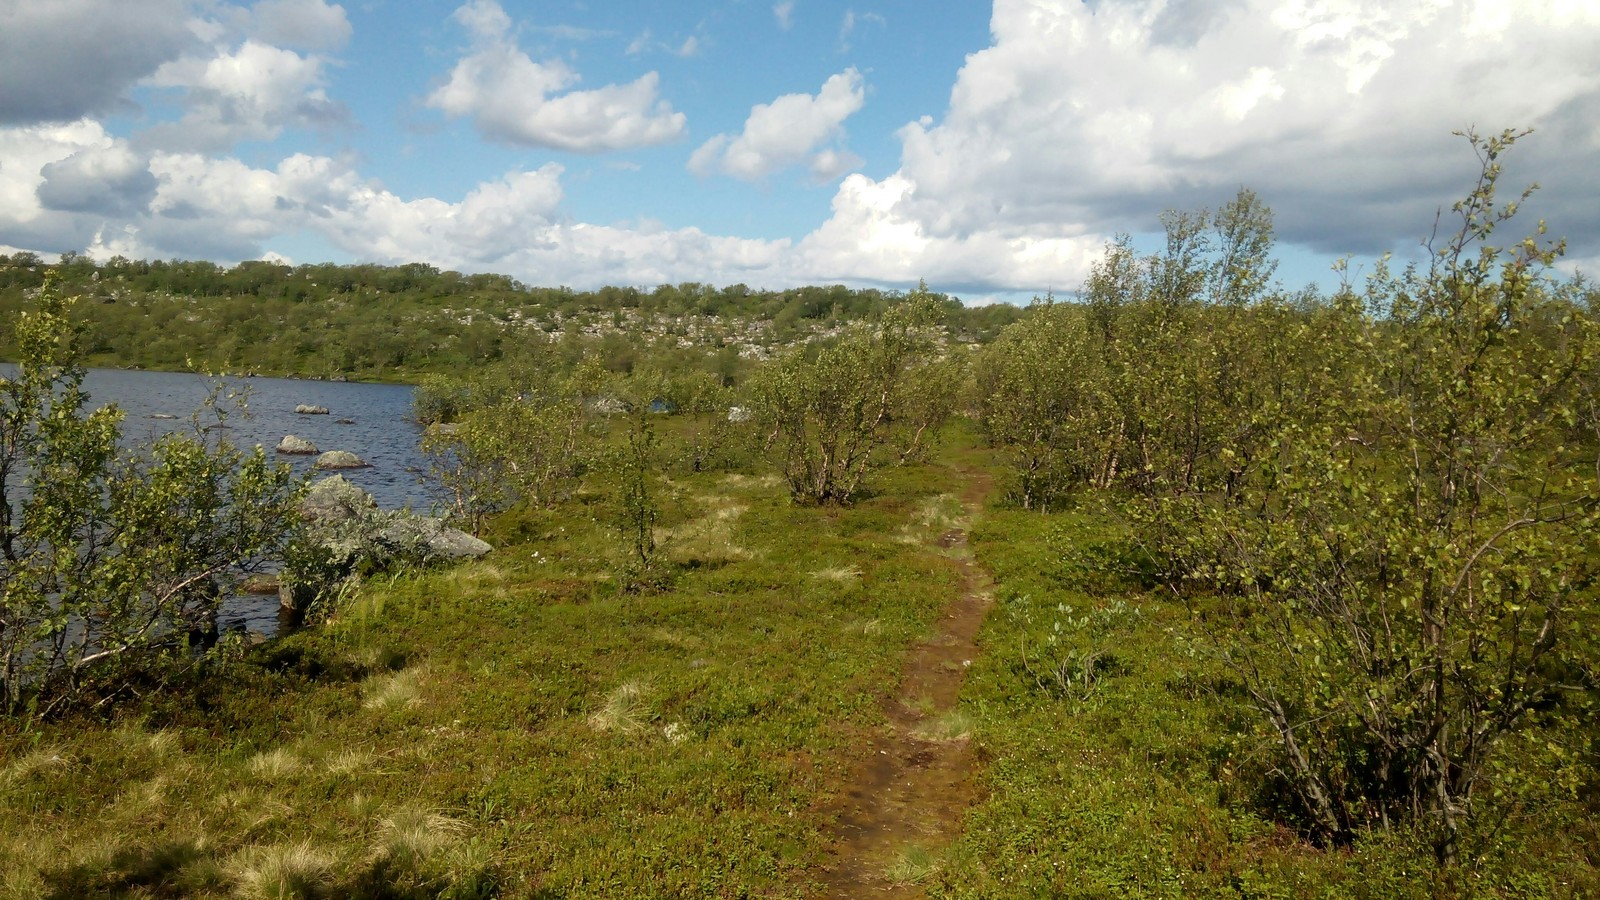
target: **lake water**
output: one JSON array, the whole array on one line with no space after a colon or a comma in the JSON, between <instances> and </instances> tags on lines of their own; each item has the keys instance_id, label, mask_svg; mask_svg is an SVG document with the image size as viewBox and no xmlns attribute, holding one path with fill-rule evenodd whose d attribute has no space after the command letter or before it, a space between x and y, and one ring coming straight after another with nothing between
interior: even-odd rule
<instances>
[{"instance_id":1,"label":"lake water","mask_svg":"<svg viewBox=\"0 0 1600 900\"><path fill-rule=\"evenodd\" d=\"M271 451L285 435L292 434L311 441L320 450L348 450L373 465L368 469L345 470L340 473L372 494L382 508L409 506L424 511L430 499L422 478L426 465L419 451L420 427L411 419L413 390L411 386L311 381L274 378L222 379L228 389L246 392L248 416L230 412L226 439L245 450L259 444L278 460L289 462L297 474L309 473L316 457L276 455ZM176 430L192 429L190 415L206 401L209 380L192 374L92 369L84 382L94 406L114 401L124 412L124 436L137 442ZM296 415L296 405L326 406L329 415Z\"/></svg>"},{"instance_id":2,"label":"lake water","mask_svg":"<svg viewBox=\"0 0 1600 900\"><path fill-rule=\"evenodd\" d=\"M224 434L230 443L248 450L259 443L273 459L288 462L297 474L309 473L316 457L279 455L272 450L285 435L293 434L311 441L321 450L349 450L373 466L338 473L371 493L382 508L409 507L423 513L429 510L430 494L423 480L426 464L419 450L420 426L412 420L412 390L411 386L311 381L271 378L221 379L227 389L246 393L248 414L241 414L230 406ZM83 383L93 407L113 402L124 411L123 437L136 445L176 430L192 430L191 414L205 403L211 381L193 374L91 369ZM270 635L278 630L278 600L273 596L233 596L224 601L218 624L224 630L239 628ZM301 415L293 411L298 404L327 407L329 415ZM0 374L13 375L15 366L0 366Z\"/></svg>"}]
</instances>

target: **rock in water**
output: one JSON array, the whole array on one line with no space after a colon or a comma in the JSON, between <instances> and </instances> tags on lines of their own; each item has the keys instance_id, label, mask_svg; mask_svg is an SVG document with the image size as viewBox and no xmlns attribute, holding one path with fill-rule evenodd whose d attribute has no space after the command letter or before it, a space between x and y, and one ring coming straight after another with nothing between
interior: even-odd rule
<instances>
[{"instance_id":1,"label":"rock in water","mask_svg":"<svg viewBox=\"0 0 1600 900\"><path fill-rule=\"evenodd\" d=\"M296 405L295 413L305 415L326 415L330 413L327 407L305 404Z\"/></svg>"},{"instance_id":2,"label":"rock in water","mask_svg":"<svg viewBox=\"0 0 1600 900\"><path fill-rule=\"evenodd\" d=\"M275 448L278 454L310 455L319 453L318 448L311 442L291 434L284 437Z\"/></svg>"},{"instance_id":3,"label":"rock in water","mask_svg":"<svg viewBox=\"0 0 1600 900\"><path fill-rule=\"evenodd\" d=\"M313 467L320 470L368 468L370 464L351 452L340 450L331 450L320 454Z\"/></svg>"},{"instance_id":4,"label":"rock in water","mask_svg":"<svg viewBox=\"0 0 1600 900\"><path fill-rule=\"evenodd\" d=\"M376 511L376 503L369 493L340 475L333 475L318 481L312 485L299 505L300 514L308 520L323 524L335 524L355 518L366 516Z\"/></svg>"}]
</instances>

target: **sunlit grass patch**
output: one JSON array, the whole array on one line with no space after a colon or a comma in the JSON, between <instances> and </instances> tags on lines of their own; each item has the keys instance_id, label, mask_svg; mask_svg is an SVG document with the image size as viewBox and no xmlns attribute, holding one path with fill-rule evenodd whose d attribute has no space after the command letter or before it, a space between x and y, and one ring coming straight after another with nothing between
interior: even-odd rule
<instances>
[{"instance_id":1,"label":"sunlit grass patch","mask_svg":"<svg viewBox=\"0 0 1600 900\"><path fill-rule=\"evenodd\" d=\"M854 633L859 633L866 636L876 636L882 634L885 628L883 620L879 618L851 621L845 624L845 630Z\"/></svg>"},{"instance_id":2,"label":"sunlit grass patch","mask_svg":"<svg viewBox=\"0 0 1600 900\"><path fill-rule=\"evenodd\" d=\"M966 509L955 494L942 493L922 499L918 506L912 520L899 528L895 539L902 543L915 544L930 541L949 531L966 526L967 520Z\"/></svg>"},{"instance_id":3,"label":"sunlit grass patch","mask_svg":"<svg viewBox=\"0 0 1600 900\"><path fill-rule=\"evenodd\" d=\"M783 484L783 478L775 474L755 475L735 474L727 474L722 479L722 484L728 487L738 489L747 489L752 488L769 489L778 487Z\"/></svg>"},{"instance_id":4,"label":"sunlit grass patch","mask_svg":"<svg viewBox=\"0 0 1600 900\"><path fill-rule=\"evenodd\" d=\"M0 790L32 777L56 771L63 771L71 767L75 761L71 755L61 748L52 746L40 748L23 755L13 761L0 770Z\"/></svg>"},{"instance_id":5,"label":"sunlit grass patch","mask_svg":"<svg viewBox=\"0 0 1600 900\"><path fill-rule=\"evenodd\" d=\"M884 879L895 885L912 885L926 882L939 872L941 865L939 858L928 848L912 844L900 849L884 873Z\"/></svg>"},{"instance_id":6,"label":"sunlit grass patch","mask_svg":"<svg viewBox=\"0 0 1600 900\"><path fill-rule=\"evenodd\" d=\"M857 566L841 566L825 568L811 572L811 577L822 580L846 583L854 581L862 576L862 572Z\"/></svg>"},{"instance_id":7,"label":"sunlit grass patch","mask_svg":"<svg viewBox=\"0 0 1600 900\"><path fill-rule=\"evenodd\" d=\"M427 859L439 851L456 843L467 827L464 823L435 812L407 806L380 821L374 852L400 861L415 862Z\"/></svg>"},{"instance_id":8,"label":"sunlit grass patch","mask_svg":"<svg viewBox=\"0 0 1600 900\"><path fill-rule=\"evenodd\" d=\"M913 737L926 741L944 743L957 742L970 738L976 730L977 720L970 714L960 709L956 709L922 722L912 732Z\"/></svg>"},{"instance_id":9,"label":"sunlit grass patch","mask_svg":"<svg viewBox=\"0 0 1600 900\"><path fill-rule=\"evenodd\" d=\"M281 747L268 751L264 751L256 754L247 763L248 770L256 778L267 781L278 781L299 772L304 767L304 761L293 751L287 748Z\"/></svg>"},{"instance_id":10,"label":"sunlit grass patch","mask_svg":"<svg viewBox=\"0 0 1600 900\"><path fill-rule=\"evenodd\" d=\"M371 710L395 710L420 703L420 683L422 675L420 668L413 667L367 679L363 685L364 707Z\"/></svg>"},{"instance_id":11,"label":"sunlit grass patch","mask_svg":"<svg viewBox=\"0 0 1600 900\"><path fill-rule=\"evenodd\" d=\"M598 731L634 734L645 730L650 714L646 697L647 685L640 681L636 680L623 683L608 693L602 706L588 717L588 725Z\"/></svg>"},{"instance_id":12,"label":"sunlit grass patch","mask_svg":"<svg viewBox=\"0 0 1600 900\"><path fill-rule=\"evenodd\" d=\"M709 508L705 514L670 528L660 526L654 530L656 542L670 562L682 566L717 566L753 558L751 551L735 543L735 525L747 507L721 495L710 495L700 499Z\"/></svg>"},{"instance_id":13,"label":"sunlit grass patch","mask_svg":"<svg viewBox=\"0 0 1600 900\"><path fill-rule=\"evenodd\" d=\"M662 628L651 629L649 634L650 638L662 644L683 650L699 650L705 646L705 640L699 636L672 629Z\"/></svg>"},{"instance_id":14,"label":"sunlit grass patch","mask_svg":"<svg viewBox=\"0 0 1600 900\"><path fill-rule=\"evenodd\" d=\"M365 750L354 748L348 748L326 756L322 761L323 770L333 776L345 776L357 773L365 769L371 765L375 758L373 754Z\"/></svg>"},{"instance_id":15,"label":"sunlit grass patch","mask_svg":"<svg viewBox=\"0 0 1600 900\"><path fill-rule=\"evenodd\" d=\"M238 895L249 900L296 900L324 895L336 861L330 854L317 848L309 840L297 843L245 848L228 859L224 869L237 885Z\"/></svg>"}]
</instances>

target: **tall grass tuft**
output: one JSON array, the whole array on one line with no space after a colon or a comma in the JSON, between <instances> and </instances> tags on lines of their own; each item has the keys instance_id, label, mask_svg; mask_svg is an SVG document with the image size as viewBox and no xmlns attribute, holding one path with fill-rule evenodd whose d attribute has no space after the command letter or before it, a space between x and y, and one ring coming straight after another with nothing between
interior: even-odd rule
<instances>
[{"instance_id":1,"label":"tall grass tuft","mask_svg":"<svg viewBox=\"0 0 1600 900\"><path fill-rule=\"evenodd\" d=\"M647 687L642 681L634 680L623 683L609 693L601 707L588 717L588 724L597 731L630 734L638 733L646 728L649 716L648 703L645 697Z\"/></svg>"},{"instance_id":2,"label":"tall grass tuft","mask_svg":"<svg viewBox=\"0 0 1600 900\"><path fill-rule=\"evenodd\" d=\"M248 900L304 900L325 896L336 863L332 857L316 848L308 840L297 843L246 848L230 858L225 868L235 881L238 895Z\"/></svg>"}]
</instances>

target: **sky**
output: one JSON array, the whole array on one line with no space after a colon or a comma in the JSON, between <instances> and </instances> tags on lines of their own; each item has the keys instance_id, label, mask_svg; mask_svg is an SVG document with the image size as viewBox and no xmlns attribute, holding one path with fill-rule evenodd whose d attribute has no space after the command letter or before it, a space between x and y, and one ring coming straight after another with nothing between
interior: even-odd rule
<instances>
[{"instance_id":1,"label":"sky","mask_svg":"<svg viewBox=\"0 0 1600 900\"><path fill-rule=\"evenodd\" d=\"M1505 159L1506 200L1539 183L1505 240L1513 244L1545 218L1551 236L1568 240L1567 272L1600 270L1600 0L779 0L543 0L257 0L0 0L0 252L195 259L405 263L510 275L528 284L582 288L688 282L778 288L821 282L906 289L919 281L974 302L1072 291L1119 232L1154 250L1163 210L1215 208L1248 187L1275 211L1283 286L1331 285L1331 262L1349 256L1357 273L1386 251L1411 259L1474 182L1479 165L1461 130L1534 129Z\"/></svg>"}]
</instances>

